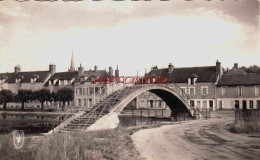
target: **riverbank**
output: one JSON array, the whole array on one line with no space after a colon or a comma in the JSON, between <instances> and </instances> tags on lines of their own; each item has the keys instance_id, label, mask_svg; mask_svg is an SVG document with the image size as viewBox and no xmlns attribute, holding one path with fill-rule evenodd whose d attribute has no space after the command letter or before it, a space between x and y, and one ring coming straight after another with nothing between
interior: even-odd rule
<instances>
[{"instance_id":1,"label":"riverbank","mask_svg":"<svg viewBox=\"0 0 260 160\"><path fill-rule=\"evenodd\" d=\"M37 159L45 160L68 159L74 159L78 160L89 159L128 159L137 160L141 159L131 140L131 134L136 131L136 128L132 129L122 128L116 128L118 129L110 130L99 131L84 133L69 134L63 133L57 133L49 136L41 137L38 140L37 144L33 143L32 139L36 139L31 137L27 137L24 145L23 149L19 150L14 149L12 142L12 134L4 135L0 135L0 146L1 160L6 160L10 159L15 160L39 160Z\"/></svg>"}]
</instances>

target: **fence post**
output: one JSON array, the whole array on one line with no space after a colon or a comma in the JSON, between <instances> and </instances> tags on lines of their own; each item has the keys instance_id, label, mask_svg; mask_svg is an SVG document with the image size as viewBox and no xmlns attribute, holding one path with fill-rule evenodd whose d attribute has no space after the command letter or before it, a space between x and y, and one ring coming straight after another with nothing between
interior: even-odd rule
<instances>
[{"instance_id":1,"label":"fence post","mask_svg":"<svg viewBox=\"0 0 260 160\"><path fill-rule=\"evenodd\" d=\"M142 108L141 110L141 127L142 125Z\"/></svg>"},{"instance_id":2,"label":"fence post","mask_svg":"<svg viewBox=\"0 0 260 160\"><path fill-rule=\"evenodd\" d=\"M200 119L200 112L198 108L198 119Z\"/></svg>"},{"instance_id":3,"label":"fence post","mask_svg":"<svg viewBox=\"0 0 260 160\"><path fill-rule=\"evenodd\" d=\"M155 120L157 124L157 109L155 109Z\"/></svg>"},{"instance_id":4,"label":"fence post","mask_svg":"<svg viewBox=\"0 0 260 160\"><path fill-rule=\"evenodd\" d=\"M162 109L162 116L161 123L164 117L163 113L164 115L164 109Z\"/></svg>"}]
</instances>

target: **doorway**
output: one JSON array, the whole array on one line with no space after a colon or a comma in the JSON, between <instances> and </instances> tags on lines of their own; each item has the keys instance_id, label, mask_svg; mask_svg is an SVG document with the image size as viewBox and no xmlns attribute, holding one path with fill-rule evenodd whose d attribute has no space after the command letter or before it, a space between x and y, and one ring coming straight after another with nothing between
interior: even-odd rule
<instances>
[{"instance_id":1,"label":"doorway","mask_svg":"<svg viewBox=\"0 0 260 160\"><path fill-rule=\"evenodd\" d=\"M237 100L235 100L235 109L239 109L239 101Z\"/></svg>"},{"instance_id":2,"label":"doorway","mask_svg":"<svg viewBox=\"0 0 260 160\"><path fill-rule=\"evenodd\" d=\"M190 100L190 103L191 109L194 109L195 104L194 100Z\"/></svg>"},{"instance_id":3,"label":"doorway","mask_svg":"<svg viewBox=\"0 0 260 160\"><path fill-rule=\"evenodd\" d=\"M209 104L210 110L213 111L213 101L211 100L210 99Z\"/></svg>"},{"instance_id":4,"label":"doorway","mask_svg":"<svg viewBox=\"0 0 260 160\"><path fill-rule=\"evenodd\" d=\"M257 109L260 109L260 101L258 99L257 102Z\"/></svg>"},{"instance_id":5,"label":"doorway","mask_svg":"<svg viewBox=\"0 0 260 160\"><path fill-rule=\"evenodd\" d=\"M244 110L248 109L247 108L247 104L246 100L244 100L242 101L243 109Z\"/></svg>"}]
</instances>

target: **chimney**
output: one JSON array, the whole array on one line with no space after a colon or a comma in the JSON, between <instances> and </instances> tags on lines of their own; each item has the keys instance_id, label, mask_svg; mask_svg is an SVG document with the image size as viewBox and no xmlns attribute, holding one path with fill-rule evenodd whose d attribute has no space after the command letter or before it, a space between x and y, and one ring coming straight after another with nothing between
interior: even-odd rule
<instances>
[{"instance_id":1,"label":"chimney","mask_svg":"<svg viewBox=\"0 0 260 160\"><path fill-rule=\"evenodd\" d=\"M52 64L50 64L49 67L49 72L52 74L50 75L54 75L56 71L56 65Z\"/></svg>"},{"instance_id":2,"label":"chimney","mask_svg":"<svg viewBox=\"0 0 260 160\"><path fill-rule=\"evenodd\" d=\"M232 68L237 69L238 69L238 63L234 63L234 67Z\"/></svg>"},{"instance_id":3,"label":"chimney","mask_svg":"<svg viewBox=\"0 0 260 160\"><path fill-rule=\"evenodd\" d=\"M94 69L95 73L98 69L98 68L95 64Z\"/></svg>"},{"instance_id":4,"label":"chimney","mask_svg":"<svg viewBox=\"0 0 260 160\"><path fill-rule=\"evenodd\" d=\"M221 61L220 63L217 59L216 66L216 71L219 76L222 76L223 72L221 66Z\"/></svg>"},{"instance_id":5,"label":"chimney","mask_svg":"<svg viewBox=\"0 0 260 160\"><path fill-rule=\"evenodd\" d=\"M109 76L113 76L113 70L111 66L109 68Z\"/></svg>"},{"instance_id":6,"label":"chimney","mask_svg":"<svg viewBox=\"0 0 260 160\"><path fill-rule=\"evenodd\" d=\"M158 68L157 64L156 66L152 66L151 69L152 70L158 69Z\"/></svg>"},{"instance_id":7,"label":"chimney","mask_svg":"<svg viewBox=\"0 0 260 160\"><path fill-rule=\"evenodd\" d=\"M78 76L82 76L84 72L84 69L80 63L80 67L78 67Z\"/></svg>"},{"instance_id":8,"label":"chimney","mask_svg":"<svg viewBox=\"0 0 260 160\"><path fill-rule=\"evenodd\" d=\"M18 66L15 66L15 68L14 72L16 73L21 72L21 68L20 65L16 65Z\"/></svg>"},{"instance_id":9,"label":"chimney","mask_svg":"<svg viewBox=\"0 0 260 160\"><path fill-rule=\"evenodd\" d=\"M119 73L118 64L117 67L115 71L115 76L118 77L119 77Z\"/></svg>"},{"instance_id":10,"label":"chimney","mask_svg":"<svg viewBox=\"0 0 260 160\"><path fill-rule=\"evenodd\" d=\"M169 63L168 68L168 73L170 73L170 75L173 71L174 65L173 67L172 63Z\"/></svg>"}]
</instances>

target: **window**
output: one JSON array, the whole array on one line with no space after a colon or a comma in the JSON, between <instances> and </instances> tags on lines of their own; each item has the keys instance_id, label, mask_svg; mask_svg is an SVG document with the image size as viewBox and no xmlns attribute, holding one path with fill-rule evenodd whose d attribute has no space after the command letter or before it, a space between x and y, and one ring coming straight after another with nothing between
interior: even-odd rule
<instances>
[{"instance_id":1,"label":"window","mask_svg":"<svg viewBox=\"0 0 260 160\"><path fill-rule=\"evenodd\" d=\"M34 83L37 79L38 78L31 78L31 83Z\"/></svg>"},{"instance_id":2,"label":"window","mask_svg":"<svg viewBox=\"0 0 260 160\"><path fill-rule=\"evenodd\" d=\"M201 94L204 95L208 95L208 86L202 86L201 89Z\"/></svg>"},{"instance_id":3,"label":"window","mask_svg":"<svg viewBox=\"0 0 260 160\"><path fill-rule=\"evenodd\" d=\"M243 96L244 94L244 87L242 86L238 86L238 96Z\"/></svg>"},{"instance_id":4,"label":"window","mask_svg":"<svg viewBox=\"0 0 260 160\"><path fill-rule=\"evenodd\" d=\"M89 106L92 106L92 99L89 99Z\"/></svg>"},{"instance_id":5,"label":"window","mask_svg":"<svg viewBox=\"0 0 260 160\"><path fill-rule=\"evenodd\" d=\"M258 96L260 95L260 86L256 86L255 89L255 95Z\"/></svg>"},{"instance_id":6,"label":"window","mask_svg":"<svg viewBox=\"0 0 260 160\"><path fill-rule=\"evenodd\" d=\"M159 100L157 102L157 107L162 107L162 102L163 101Z\"/></svg>"},{"instance_id":7,"label":"window","mask_svg":"<svg viewBox=\"0 0 260 160\"><path fill-rule=\"evenodd\" d=\"M82 92L82 88L79 88L79 93L81 96Z\"/></svg>"},{"instance_id":8,"label":"window","mask_svg":"<svg viewBox=\"0 0 260 160\"><path fill-rule=\"evenodd\" d=\"M195 104L194 100L190 100L190 105L193 109L195 105Z\"/></svg>"},{"instance_id":9,"label":"window","mask_svg":"<svg viewBox=\"0 0 260 160\"><path fill-rule=\"evenodd\" d=\"M195 95L195 88L188 88L190 89L189 92L190 95Z\"/></svg>"},{"instance_id":10,"label":"window","mask_svg":"<svg viewBox=\"0 0 260 160\"><path fill-rule=\"evenodd\" d=\"M222 96L226 96L226 91L227 87L222 87Z\"/></svg>"},{"instance_id":11,"label":"window","mask_svg":"<svg viewBox=\"0 0 260 160\"><path fill-rule=\"evenodd\" d=\"M188 85L195 85L195 78L188 78Z\"/></svg>"},{"instance_id":12,"label":"window","mask_svg":"<svg viewBox=\"0 0 260 160\"><path fill-rule=\"evenodd\" d=\"M18 83L22 80L19 78L20 79L15 79L15 82Z\"/></svg>"},{"instance_id":13,"label":"window","mask_svg":"<svg viewBox=\"0 0 260 160\"><path fill-rule=\"evenodd\" d=\"M252 110L253 108L253 100L250 100L249 102L249 106Z\"/></svg>"},{"instance_id":14,"label":"window","mask_svg":"<svg viewBox=\"0 0 260 160\"><path fill-rule=\"evenodd\" d=\"M87 101L88 100L84 99L84 106L87 106Z\"/></svg>"},{"instance_id":15,"label":"window","mask_svg":"<svg viewBox=\"0 0 260 160\"><path fill-rule=\"evenodd\" d=\"M203 109L207 109L207 101L205 100L203 100Z\"/></svg>"},{"instance_id":16,"label":"window","mask_svg":"<svg viewBox=\"0 0 260 160\"><path fill-rule=\"evenodd\" d=\"M201 106L201 101L198 100L197 103L197 107L200 108Z\"/></svg>"},{"instance_id":17,"label":"window","mask_svg":"<svg viewBox=\"0 0 260 160\"><path fill-rule=\"evenodd\" d=\"M99 87L95 87L95 93L98 93L99 91Z\"/></svg>"},{"instance_id":18,"label":"window","mask_svg":"<svg viewBox=\"0 0 260 160\"><path fill-rule=\"evenodd\" d=\"M219 109L222 109L223 105L223 103L221 99L219 102Z\"/></svg>"},{"instance_id":19,"label":"window","mask_svg":"<svg viewBox=\"0 0 260 160\"><path fill-rule=\"evenodd\" d=\"M195 85L195 79L193 78L191 78L191 85Z\"/></svg>"},{"instance_id":20,"label":"window","mask_svg":"<svg viewBox=\"0 0 260 160\"><path fill-rule=\"evenodd\" d=\"M238 109L239 109L239 100L235 100L235 108Z\"/></svg>"},{"instance_id":21,"label":"window","mask_svg":"<svg viewBox=\"0 0 260 160\"><path fill-rule=\"evenodd\" d=\"M89 94L93 94L94 93L94 89L95 88L91 87L89 89Z\"/></svg>"}]
</instances>

